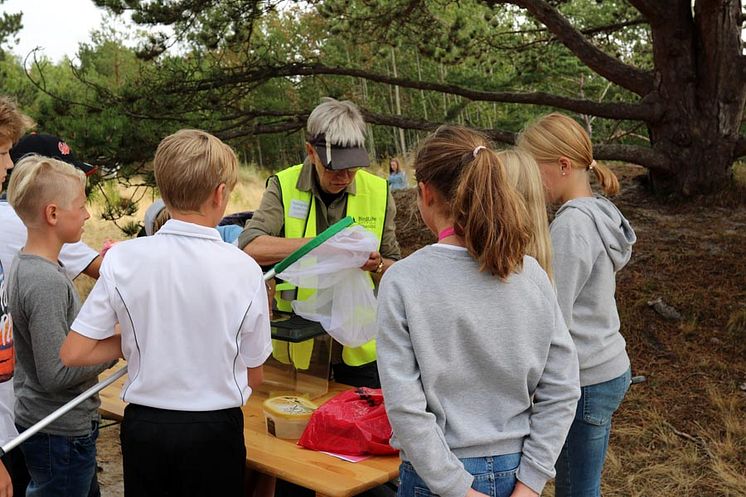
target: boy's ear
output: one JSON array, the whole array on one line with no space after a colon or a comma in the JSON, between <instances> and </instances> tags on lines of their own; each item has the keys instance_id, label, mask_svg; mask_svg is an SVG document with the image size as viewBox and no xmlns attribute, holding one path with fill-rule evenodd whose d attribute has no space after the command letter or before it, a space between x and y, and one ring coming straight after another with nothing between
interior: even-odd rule
<instances>
[{"instance_id":1,"label":"boy's ear","mask_svg":"<svg viewBox=\"0 0 746 497\"><path fill-rule=\"evenodd\" d=\"M53 226L57 225L58 208L56 204L47 204L44 208L43 215L45 224Z\"/></svg>"},{"instance_id":2,"label":"boy's ear","mask_svg":"<svg viewBox=\"0 0 746 497\"><path fill-rule=\"evenodd\" d=\"M213 201L215 205L219 205L226 200L230 193L227 188L225 183L221 183L214 191Z\"/></svg>"}]
</instances>

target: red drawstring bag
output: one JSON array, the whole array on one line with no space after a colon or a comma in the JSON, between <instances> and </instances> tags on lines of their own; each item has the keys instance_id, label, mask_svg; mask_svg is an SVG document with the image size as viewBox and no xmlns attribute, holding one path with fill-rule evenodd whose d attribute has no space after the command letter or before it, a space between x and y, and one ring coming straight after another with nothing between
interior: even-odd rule
<instances>
[{"instance_id":1,"label":"red drawstring bag","mask_svg":"<svg viewBox=\"0 0 746 497\"><path fill-rule=\"evenodd\" d=\"M314 412L298 444L308 449L332 452L349 455L391 455L399 452L389 444L392 430L385 411L383 396L381 390L362 387L340 393L324 404Z\"/></svg>"}]
</instances>

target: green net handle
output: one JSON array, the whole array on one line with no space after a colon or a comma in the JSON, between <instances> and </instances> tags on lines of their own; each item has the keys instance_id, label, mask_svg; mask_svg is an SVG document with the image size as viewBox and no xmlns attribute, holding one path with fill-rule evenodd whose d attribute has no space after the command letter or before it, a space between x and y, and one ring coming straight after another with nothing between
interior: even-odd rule
<instances>
[{"instance_id":1,"label":"green net handle","mask_svg":"<svg viewBox=\"0 0 746 497\"><path fill-rule=\"evenodd\" d=\"M275 265L273 269L275 274L280 274L288 267L313 250L340 232L354 223L354 219L348 215L330 226L325 230L314 238L293 252L287 257Z\"/></svg>"}]
</instances>

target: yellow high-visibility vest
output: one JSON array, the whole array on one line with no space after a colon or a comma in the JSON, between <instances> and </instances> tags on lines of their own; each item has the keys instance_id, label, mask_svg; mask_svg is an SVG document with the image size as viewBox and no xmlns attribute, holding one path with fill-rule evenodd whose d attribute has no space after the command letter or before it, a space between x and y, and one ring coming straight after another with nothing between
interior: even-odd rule
<instances>
[{"instance_id":1,"label":"yellow high-visibility vest","mask_svg":"<svg viewBox=\"0 0 746 497\"><path fill-rule=\"evenodd\" d=\"M316 223L316 200L312 192L298 190L297 184L303 164L286 168L277 174L281 191L284 211L284 230L285 238L311 238L317 236ZM379 250L382 238L388 199L388 184L386 180L361 169L355 176L355 195L347 194L346 216L352 216L357 223L373 233L379 239ZM376 360L376 347L374 339L359 347L343 347L342 361L351 366L360 366ZM277 284L276 300L278 310L291 311L290 302L280 297L282 292L296 288L288 283ZM297 345L292 352L293 362L297 364L306 362L305 357L310 357L311 348L303 342ZM315 289L298 288L296 299L304 300L314 293Z\"/></svg>"}]
</instances>

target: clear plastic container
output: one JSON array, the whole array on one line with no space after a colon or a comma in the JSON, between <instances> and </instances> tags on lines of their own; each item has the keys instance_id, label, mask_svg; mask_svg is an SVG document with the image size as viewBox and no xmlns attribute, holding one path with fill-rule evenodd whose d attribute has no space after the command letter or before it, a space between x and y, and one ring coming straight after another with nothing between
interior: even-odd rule
<instances>
[{"instance_id":1,"label":"clear plastic container","mask_svg":"<svg viewBox=\"0 0 746 497\"><path fill-rule=\"evenodd\" d=\"M296 396L280 396L268 399L263 404L263 409L266 427L268 433L278 438L287 439L299 439L306 427L312 414L317 406L305 398Z\"/></svg>"},{"instance_id":2,"label":"clear plastic container","mask_svg":"<svg viewBox=\"0 0 746 497\"><path fill-rule=\"evenodd\" d=\"M272 397L284 395L293 395L315 399L328 393L328 381L330 370L332 339L318 323L306 320L299 316L275 311L275 318L271 322L273 352L263 366L264 381L258 390Z\"/></svg>"}]
</instances>

